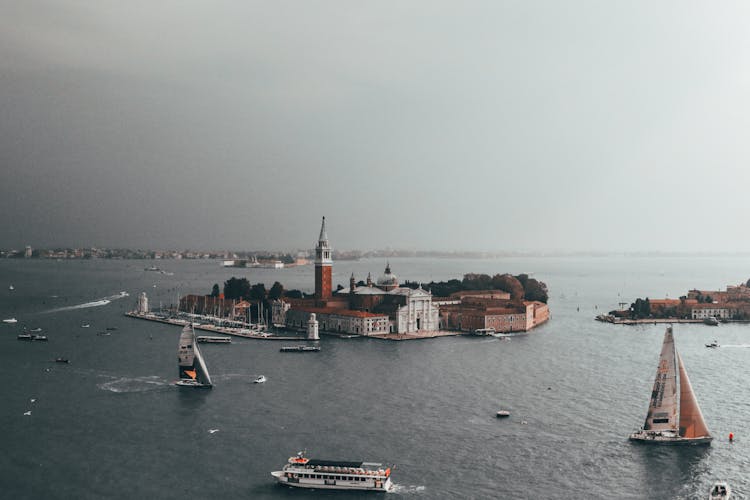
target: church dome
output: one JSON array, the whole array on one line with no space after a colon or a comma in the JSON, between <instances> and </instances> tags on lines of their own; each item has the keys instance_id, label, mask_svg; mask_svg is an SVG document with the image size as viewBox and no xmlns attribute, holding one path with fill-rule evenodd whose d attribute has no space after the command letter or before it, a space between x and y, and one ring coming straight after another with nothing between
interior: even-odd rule
<instances>
[{"instance_id":1,"label":"church dome","mask_svg":"<svg viewBox=\"0 0 750 500\"><path fill-rule=\"evenodd\" d=\"M388 263L385 269L385 273L376 281L379 286L398 286L398 279L396 275L392 273Z\"/></svg>"}]
</instances>

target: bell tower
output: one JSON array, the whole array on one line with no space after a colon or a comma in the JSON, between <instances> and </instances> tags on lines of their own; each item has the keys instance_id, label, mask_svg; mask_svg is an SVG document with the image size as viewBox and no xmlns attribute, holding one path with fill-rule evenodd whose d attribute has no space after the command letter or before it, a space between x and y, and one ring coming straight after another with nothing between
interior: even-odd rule
<instances>
[{"instance_id":1,"label":"bell tower","mask_svg":"<svg viewBox=\"0 0 750 500\"><path fill-rule=\"evenodd\" d=\"M315 251L315 298L321 300L330 299L332 295L332 249L329 244L326 231L325 218L323 216L319 239Z\"/></svg>"}]
</instances>

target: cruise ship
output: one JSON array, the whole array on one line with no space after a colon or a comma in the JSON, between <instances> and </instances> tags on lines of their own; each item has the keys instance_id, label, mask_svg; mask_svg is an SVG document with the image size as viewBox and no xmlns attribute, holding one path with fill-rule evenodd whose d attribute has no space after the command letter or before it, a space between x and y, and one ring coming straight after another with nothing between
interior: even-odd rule
<instances>
[{"instance_id":1,"label":"cruise ship","mask_svg":"<svg viewBox=\"0 0 750 500\"><path fill-rule=\"evenodd\" d=\"M385 468L379 463L337 461L309 459L304 456L304 452L299 452L296 456L290 457L287 464L279 471L275 471L271 473L280 484L292 487L319 489L354 490L388 492L392 486L390 477L391 469Z\"/></svg>"}]
</instances>

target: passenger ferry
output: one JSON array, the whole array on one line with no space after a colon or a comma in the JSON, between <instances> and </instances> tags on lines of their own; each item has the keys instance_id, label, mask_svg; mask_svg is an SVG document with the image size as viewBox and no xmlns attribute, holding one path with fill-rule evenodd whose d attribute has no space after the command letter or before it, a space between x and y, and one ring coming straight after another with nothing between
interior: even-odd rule
<instances>
[{"instance_id":1,"label":"passenger ferry","mask_svg":"<svg viewBox=\"0 0 750 500\"><path fill-rule=\"evenodd\" d=\"M309 459L304 456L304 452L299 452L297 456L291 457L281 471L275 471L271 473L280 484L292 487L318 489L357 490L386 492L391 489L392 485L390 477L391 469L385 468L379 463L333 461L326 460Z\"/></svg>"}]
</instances>

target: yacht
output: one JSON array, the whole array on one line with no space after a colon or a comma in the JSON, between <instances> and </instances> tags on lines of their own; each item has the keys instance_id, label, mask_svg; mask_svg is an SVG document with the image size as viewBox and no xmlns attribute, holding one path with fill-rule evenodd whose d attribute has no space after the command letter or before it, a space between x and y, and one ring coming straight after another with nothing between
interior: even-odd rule
<instances>
[{"instance_id":1,"label":"yacht","mask_svg":"<svg viewBox=\"0 0 750 500\"><path fill-rule=\"evenodd\" d=\"M309 459L304 456L304 452L299 452L296 456L290 457L286 465L279 471L275 471L271 473L280 484L292 487L318 489L354 490L387 492L392 488L391 475L391 468L383 468L382 464L376 463Z\"/></svg>"},{"instance_id":2,"label":"yacht","mask_svg":"<svg viewBox=\"0 0 750 500\"><path fill-rule=\"evenodd\" d=\"M13 318L9 318L1 320L5 323L12 324L13 324L17 323L17 319Z\"/></svg>"}]
</instances>

